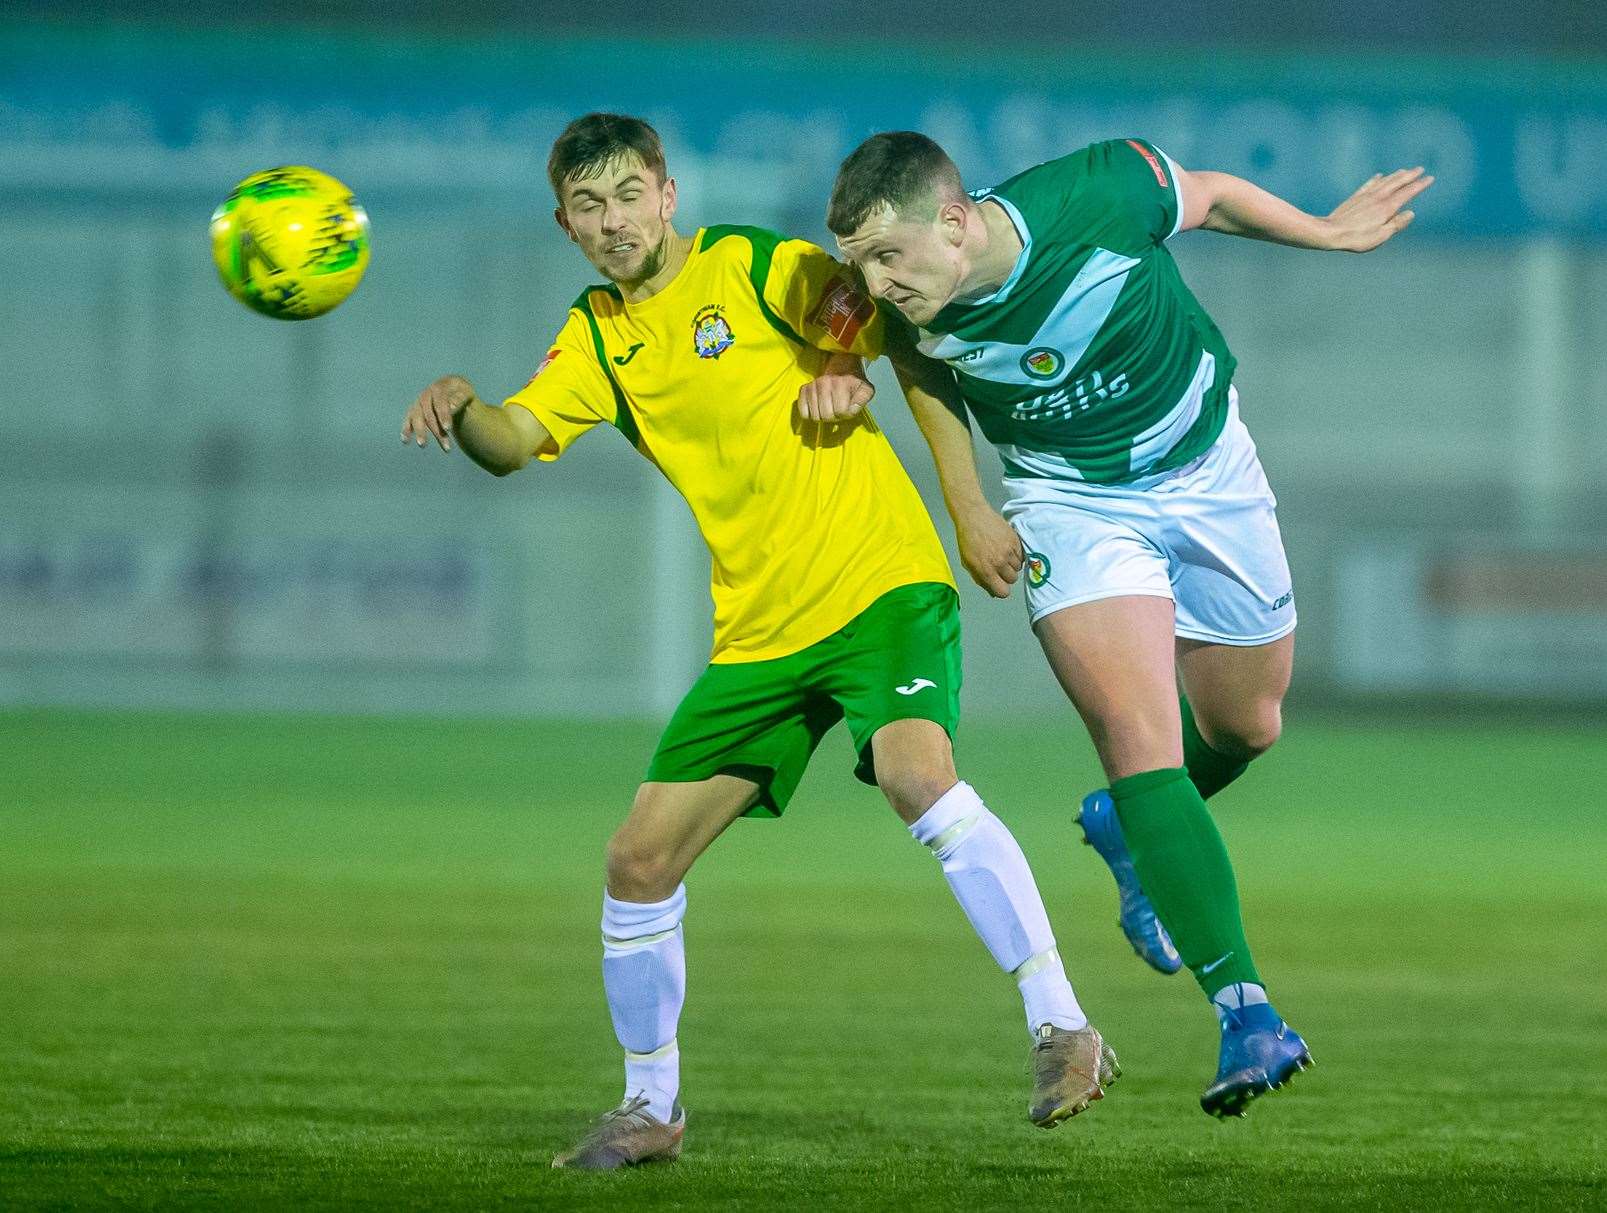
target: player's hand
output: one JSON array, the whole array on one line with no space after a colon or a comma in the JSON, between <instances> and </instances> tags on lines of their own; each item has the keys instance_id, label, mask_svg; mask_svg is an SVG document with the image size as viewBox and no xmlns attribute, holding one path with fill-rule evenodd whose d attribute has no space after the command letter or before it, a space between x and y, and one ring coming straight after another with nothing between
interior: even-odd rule
<instances>
[{"instance_id":1,"label":"player's hand","mask_svg":"<svg viewBox=\"0 0 1607 1213\"><path fill-rule=\"evenodd\" d=\"M1008 522L989 506L984 506L963 517L956 519L956 531L962 564L976 583L996 598L1008 598L1024 563L1024 554L1020 538Z\"/></svg>"},{"instance_id":2,"label":"player's hand","mask_svg":"<svg viewBox=\"0 0 1607 1213\"><path fill-rule=\"evenodd\" d=\"M424 390L407 412L401 430L401 438L404 444L411 439L422 448L432 435L443 451L450 451L453 420L475 397L472 385L461 376L449 375L437 379Z\"/></svg>"},{"instance_id":3,"label":"player's hand","mask_svg":"<svg viewBox=\"0 0 1607 1213\"><path fill-rule=\"evenodd\" d=\"M1326 217L1330 230L1330 248L1341 251L1364 252L1375 249L1411 223L1415 213L1404 207L1433 183L1434 177L1425 174L1423 167L1397 170L1389 175L1376 174Z\"/></svg>"},{"instance_id":4,"label":"player's hand","mask_svg":"<svg viewBox=\"0 0 1607 1213\"><path fill-rule=\"evenodd\" d=\"M796 404L800 417L806 420L825 422L839 421L858 415L874 397L875 389L863 372L863 365L856 359L842 361L837 367L830 363L821 375L800 388ZM859 369L848 370L849 364Z\"/></svg>"}]
</instances>

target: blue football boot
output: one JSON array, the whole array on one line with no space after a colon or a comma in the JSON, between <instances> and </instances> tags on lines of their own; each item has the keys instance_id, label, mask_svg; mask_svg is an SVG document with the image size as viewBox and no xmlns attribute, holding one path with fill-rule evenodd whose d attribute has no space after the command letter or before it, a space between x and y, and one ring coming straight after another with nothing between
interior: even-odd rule
<instances>
[{"instance_id":1,"label":"blue football boot","mask_svg":"<svg viewBox=\"0 0 1607 1213\"><path fill-rule=\"evenodd\" d=\"M1085 845L1091 845L1106 863L1116 881L1120 898L1119 924L1129 942L1141 959L1162 974L1175 974L1182 966L1181 958L1141 887L1109 791L1102 789L1084 797L1077 821L1083 832Z\"/></svg>"},{"instance_id":2,"label":"blue football boot","mask_svg":"<svg viewBox=\"0 0 1607 1213\"><path fill-rule=\"evenodd\" d=\"M1304 1041L1293 1029L1289 1028L1269 1003L1258 1003L1234 1009L1217 1006L1222 1035L1217 1076L1201 1097L1202 1110L1219 1118L1246 1116L1248 1103L1269 1091L1279 1089L1295 1074L1314 1065Z\"/></svg>"}]
</instances>

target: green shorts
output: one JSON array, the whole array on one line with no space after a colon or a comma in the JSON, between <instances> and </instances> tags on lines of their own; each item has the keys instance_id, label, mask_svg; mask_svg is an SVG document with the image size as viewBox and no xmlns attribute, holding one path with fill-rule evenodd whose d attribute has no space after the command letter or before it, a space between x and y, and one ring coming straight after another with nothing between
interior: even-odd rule
<instances>
[{"instance_id":1,"label":"green shorts","mask_svg":"<svg viewBox=\"0 0 1607 1213\"><path fill-rule=\"evenodd\" d=\"M834 724L846 718L858 758L854 774L865 783L876 784L870 739L884 725L903 718L932 720L953 736L958 723L961 658L958 597L952 586L918 582L888 591L837 632L796 653L770 660L710 665L685 696L665 730L645 778L651 782L695 782L726 772L760 783L760 799L747 815L779 816L793 794L818 743Z\"/></svg>"}]
</instances>

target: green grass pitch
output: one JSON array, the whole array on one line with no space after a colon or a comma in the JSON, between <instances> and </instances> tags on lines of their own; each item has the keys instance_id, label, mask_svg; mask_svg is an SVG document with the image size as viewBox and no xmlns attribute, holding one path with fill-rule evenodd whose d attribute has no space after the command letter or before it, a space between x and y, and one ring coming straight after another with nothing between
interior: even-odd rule
<instances>
[{"instance_id":1,"label":"green grass pitch","mask_svg":"<svg viewBox=\"0 0 1607 1213\"><path fill-rule=\"evenodd\" d=\"M1072 808L1096 772L1071 717L1013 730L976 723L961 733L960 768L1017 832L1035 866L1081 999L1121 1055L1126 1074L1103 1103L1051 1133L1026 1122L1026 1038L1015 993L970 933L933 863L871 790L852 783L842 731L830 738L784 820L739 822L692 873L688 922L689 994L681 1035L689 1134L680 1164L606 1176L552 1172L549 1157L619 1095L619 1064L600 988L597 931L603 845L647 759L653 731L629 725L14 713L0 719L0 1207L796 1209L1603 1207L1607 1114L1607 737L1600 729L1292 719L1285 742L1215 805L1239 869L1250 934L1279 1005L1310 1041L1319 1066L1233 1124L1209 1121L1195 1103L1214 1066L1215 1024L1188 977L1151 975L1120 939L1108 875L1073 839Z\"/></svg>"}]
</instances>

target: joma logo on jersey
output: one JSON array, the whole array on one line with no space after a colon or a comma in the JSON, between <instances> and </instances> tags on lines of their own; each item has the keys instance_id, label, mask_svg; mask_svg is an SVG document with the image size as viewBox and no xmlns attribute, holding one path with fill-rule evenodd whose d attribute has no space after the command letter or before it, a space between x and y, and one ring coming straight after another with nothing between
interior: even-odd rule
<instances>
[{"instance_id":1,"label":"joma logo on jersey","mask_svg":"<svg viewBox=\"0 0 1607 1213\"><path fill-rule=\"evenodd\" d=\"M1024 353L1020 364L1022 369L1029 377L1043 380L1054 379L1065 367L1065 357L1058 351L1049 347L1036 347Z\"/></svg>"},{"instance_id":2,"label":"joma logo on jersey","mask_svg":"<svg viewBox=\"0 0 1607 1213\"><path fill-rule=\"evenodd\" d=\"M716 359L734 344L734 335L723 314L722 305L712 304L704 306L696 315L693 322L693 336L695 352L699 358Z\"/></svg>"}]
</instances>

